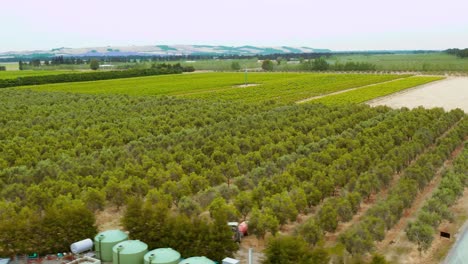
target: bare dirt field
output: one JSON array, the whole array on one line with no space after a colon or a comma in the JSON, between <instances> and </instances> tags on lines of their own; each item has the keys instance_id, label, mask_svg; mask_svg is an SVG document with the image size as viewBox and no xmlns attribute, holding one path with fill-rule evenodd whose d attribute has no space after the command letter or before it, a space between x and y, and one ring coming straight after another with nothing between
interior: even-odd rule
<instances>
[{"instance_id":1,"label":"bare dirt field","mask_svg":"<svg viewBox=\"0 0 468 264\"><path fill-rule=\"evenodd\" d=\"M468 77L449 77L441 81L439 81L420 86L397 93L388 96L375 99L367 102L370 106L385 105L395 108L399 108L403 107L414 108L420 106L427 108L442 107L446 110L449 110L459 108L468 113Z\"/></svg>"}]
</instances>

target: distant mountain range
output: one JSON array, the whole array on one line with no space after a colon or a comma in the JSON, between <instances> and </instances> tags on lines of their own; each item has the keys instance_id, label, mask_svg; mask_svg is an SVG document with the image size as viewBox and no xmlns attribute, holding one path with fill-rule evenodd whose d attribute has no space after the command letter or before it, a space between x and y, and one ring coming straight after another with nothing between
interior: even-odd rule
<instances>
[{"instance_id":1,"label":"distant mountain range","mask_svg":"<svg viewBox=\"0 0 468 264\"><path fill-rule=\"evenodd\" d=\"M0 53L0 59L4 58L27 57L80 56L146 56L201 55L262 55L277 54L300 53L326 53L331 51L327 49L318 49L306 47L272 46L267 47L249 46L223 46L201 45L154 45L152 46L112 46L102 47L80 48L67 48L65 47L48 50L22 51L13 51Z\"/></svg>"}]
</instances>

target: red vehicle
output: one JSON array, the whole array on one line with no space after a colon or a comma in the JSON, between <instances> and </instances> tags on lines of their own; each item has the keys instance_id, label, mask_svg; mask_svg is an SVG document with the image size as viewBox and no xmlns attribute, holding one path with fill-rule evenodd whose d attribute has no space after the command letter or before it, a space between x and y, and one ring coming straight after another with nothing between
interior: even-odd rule
<instances>
[{"instance_id":1,"label":"red vehicle","mask_svg":"<svg viewBox=\"0 0 468 264\"><path fill-rule=\"evenodd\" d=\"M240 223L240 224L237 222L228 222L228 226L230 226L232 231L233 231L233 240L236 242L240 243L240 242L242 238L243 237L248 235L248 223L244 221L245 222Z\"/></svg>"}]
</instances>

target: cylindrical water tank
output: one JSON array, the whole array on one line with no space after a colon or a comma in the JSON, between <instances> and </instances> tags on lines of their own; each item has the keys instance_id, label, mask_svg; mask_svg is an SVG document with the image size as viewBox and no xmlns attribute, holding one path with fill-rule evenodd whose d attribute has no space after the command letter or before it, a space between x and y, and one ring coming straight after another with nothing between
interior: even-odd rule
<instances>
[{"instance_id":1,"label":"cylindrical water tank","mask_svg":"<svg viewBox=\"0 0 468 264\"><path fill-rule=\"evenodd\" d=\"M93 245L93 242L90 238L83 240L71 244L70 248L72 253L74 254L78 254L92 249Z\"/></svg>"},{"instance_id":2,"label":"cylindrical water tank","mask_svg":"<svg viewBox=\"0 0 468 264\"><path fill-rule=\"evenodd\" d=\"M113 253L112 248L117 244L123 241L128 240L128 235L122 231L118 230L110 230L99 233L94 239L95 245L96 257L104 262L112 262L112 255Z\"/></svg>"},{"instance_id":3,"label":"cylindrical water tank","mask_svg":"<svg viewBox=\"0 0 468 264\"><path fill-rule=\"evenodd\" d=\"M145 243L138 240L128 240L119 243L113 247L113 264L143 264L145 255L148 251L148 245Z\"/></svg>"},{"instance_id":4,"label":"cylindrical water tank","mask_svg":"<svg viewBox=\"0 0 468 264\"><path fill-rule=\"evenodd\" d=\"M215 262L205 257L192 257L181 261L179 264L216 264Z\"/></svg>"},{"instance_id":5,"label":"cylindrical water tank","mask_svg":"<svg viewBox=\"0 0 468 264\"><path fill-rule=\"evenodd\" d=\"M170 248L160 248L158 249L152 250L145 254L144 259L144 264L177 264L179 263L181 258L181 254L178 252Z\"/></svg>"}]
</instances>

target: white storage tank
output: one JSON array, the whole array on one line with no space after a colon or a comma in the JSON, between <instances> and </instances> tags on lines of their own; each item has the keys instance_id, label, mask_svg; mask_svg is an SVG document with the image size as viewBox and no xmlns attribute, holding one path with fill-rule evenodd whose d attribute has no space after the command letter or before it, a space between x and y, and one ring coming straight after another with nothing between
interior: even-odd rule
<instances>
[{"instance_id":1,"label":"white storage tank","mask_svg":"<svg viewBox=\"0 0 468 264\"><path fill-rule=\"evenodd\" d=\"M70 249L73 254L78 254L87 251L91 250L93 247L93 242L90 238L83 240L71 244Z\"/></svg>"},{"instance_id":2,"label":"white storage tank","mask_svg":"<svg viewBox=\"0 0 468 264\"><path fill-rule=\"evenodd\" d=\"M232 258L226 257L226 258L222 260L222 264L240 264L240 261Z\"/></svg>"}]
</instances>

